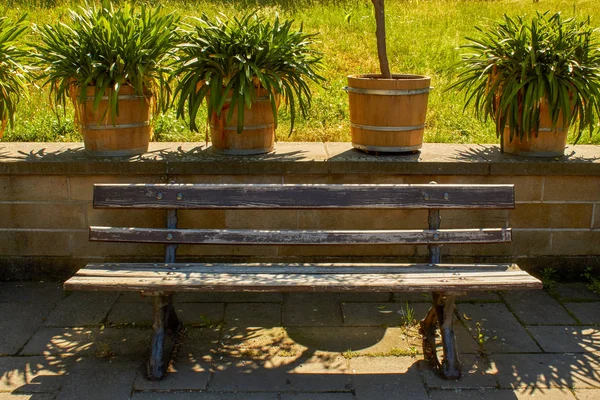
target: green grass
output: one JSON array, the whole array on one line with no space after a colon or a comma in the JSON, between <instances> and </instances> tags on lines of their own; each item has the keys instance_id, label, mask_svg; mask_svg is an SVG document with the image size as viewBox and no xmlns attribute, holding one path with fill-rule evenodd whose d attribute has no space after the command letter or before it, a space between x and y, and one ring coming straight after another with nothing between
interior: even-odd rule
<instances>
[{"instance_id":1,"label":"green grass","mask_svg":"<svg viewBox=\"0 0 600 400\"><path fill-rule=\"evenodd\" d=\"M388 49L391 68L394 73L409 73L430 75L435 89L430 95L425 142L484 143L497 143L492 123L484 124L474 118L472 108L463 112L463 96L455 91L444 91L456 77L455 65L459 58L458 46L466 43L463 37L475 34L474 25L498 20L508 9L512 15L545 11L562 11L564 16L591 17L592 26L600 26L600 7L595 0L498 0L494 1L464 0L395 0L386 2ZM324 69L322 73L328 81L323 88L313 86L313 106L306 118L298 118L293 133L288 136L290 117L284 110L280 111L278 141L350 141L347 94L342 91L348 74L377 72L378 67L375 38L375 25L371 0L249 0L245 1L223 0L219 1L197 0L150 0L149 3L162 3L167 11L176 10L184 16L199 16L203 11L211 17L219 12L229 15L239 15L258 8L261 14L271 18L276 11L281 18L295 19L297 23L303 22L306 32L320 32L318 49L324 53ZM7 129L3 141L74 141L81 140L73 125L72 110L69 106L59 119L53 114L46 90L32 87L30 99L20 102L14 129ZM5 0L5 14L14 18L28 12L31 23L44 23L57 20L66 20L66 10L84 3L76 0ZM198 135L189 131L187 123L176 119L174 111L154 120L155 139L161 141L204 141L203 128ZM596 129L592 139L585 133L579 143L600 144L600 130ZM197 120L199 125L204 128L206 115L204 107ZM35 40L30 33L29 39Z\"/></svg>"}]
</instances>

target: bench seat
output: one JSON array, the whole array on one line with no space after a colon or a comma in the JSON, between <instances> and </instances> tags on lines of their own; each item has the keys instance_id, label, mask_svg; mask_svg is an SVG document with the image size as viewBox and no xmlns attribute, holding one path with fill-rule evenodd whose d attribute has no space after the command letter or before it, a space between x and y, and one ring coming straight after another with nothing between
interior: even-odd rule
<instances>
[{"instance_id":1,"label":"bench seat","mask_svg":"<svg viewBox=\"0 0 600 400\"><path fill-rule=\"evenodd\" d=\"M218 292L343 292L347 291L382 292L481 291L511 289L541 289L541 283L514 264L417 264L313 263L295 264L273 263L243 263L235 264L213 263L162 264L140 263L109 263L103 264L90 264L65 283L66 290L111 291Z\"/></svg>"}]
</instances>

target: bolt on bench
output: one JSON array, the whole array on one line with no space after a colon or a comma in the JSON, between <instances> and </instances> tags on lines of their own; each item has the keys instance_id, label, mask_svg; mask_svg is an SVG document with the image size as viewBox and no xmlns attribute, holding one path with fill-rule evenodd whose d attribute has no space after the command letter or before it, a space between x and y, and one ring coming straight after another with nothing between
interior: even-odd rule
<instances>
[{"instance_id":1,"label":"bolt on bench","mask_svg":"<svg viewBox=\"0 0 600 400\"><path fill-rule=\"evenodd\" d=\"M64 284L66 290L111 291L137 291L154 298L154 332L147 369L148 379L162 379L171 355L164 349L168 332L175 341L180 324L174 309L172 295L179 292L432 292L433 306L420 324L425 358L447 379L458 379L461 375L453 328L455 298L469 291L540 289L542 283L514 264L441 264L441 245L468 243L495 243L511 241L511 228L476 229L440 229L440 209L514 209L514 189L512 185L440 185L433 183L422 185L300 185L246 184L213 185L195 184L120 184L94 185L94 208L136 209L167 209L166 228L90 227L90 241L165 243L165 263L120 263L90 264L80 270ZM177 211L190 209L429 209L429 230L311 230L177 229ZM177 244L270 245L341 245L404 244L429 246L430 264L304 263L176 263ZM437 356L435 339L438 325L440 330L443 350L442 362Z\"/></svg>"}]
</instances>

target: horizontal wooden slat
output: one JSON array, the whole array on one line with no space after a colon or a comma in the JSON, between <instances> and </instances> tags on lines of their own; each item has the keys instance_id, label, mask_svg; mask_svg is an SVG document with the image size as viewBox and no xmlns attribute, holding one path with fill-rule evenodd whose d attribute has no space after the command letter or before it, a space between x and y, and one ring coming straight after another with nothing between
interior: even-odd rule
<instances>
[{"instance_id":1,"label":"horizontal wooden slat","mask_svg":"<svg viewBox=\"0 0 600 400\"><path fill-rule=\"evenodd\" d=\"M97 241L120 242L198 244L237 245L249 245L253 244L268 245L341 245L364 244L415 244L489 243L511 242L511 228L471 229L419 230L336 231L328 230L225 230L203 229L169 229L92 227L90 230L90 240Z\"/></svg>"},{"instance_id":2,"label":"horizontal wooden slat","mask_svg":"<svg viewBox=\"0 0 600 400\"><path fill-rule=\"evenodd\" d=\"M292 185L254 184L250 185L230 184L226 185L188 184L108 184L94 186L94 208L146 208L215 209L237 208L248 209L288 208L295 209L318 208L420 208L425 209L452 208L456 209L477 208L514 208L514 194L513 185L440 185L436 184L418 185Z\"/></svg>"},{"instance_id":3,"label":"horizontal wooden slat","mask_svg":"<svg viewBox=\"0 0 600 400\"><path fill-rule=\"evenodd\" d=\"M79 272L65 283L65 289L70 290L172 291L269 292L296 292L311 291L328 292L361 291L368 292L409 291L413 292L430 291L445 291L523 289L541 288L541 282L512 264L499 264L486 267L467 265L463 266L411 265L404 267L396 265L376 266L358 268L346 273L349 263L340 266L316 264L295 265L277 264L265 265L259 264L247 265L207 264L171 264L155 266L151 264L92 264Z\"/></svg>"}]
</instances>

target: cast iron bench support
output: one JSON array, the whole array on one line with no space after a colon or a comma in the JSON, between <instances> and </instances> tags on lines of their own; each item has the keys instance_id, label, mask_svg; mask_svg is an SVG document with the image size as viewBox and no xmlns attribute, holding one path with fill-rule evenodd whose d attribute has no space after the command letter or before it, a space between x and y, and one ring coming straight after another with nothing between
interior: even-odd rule
<instances>
[{"instance_id":1,"label":"cast iron bench support","mask_svg":"<svg viewBox=\"0 0 600 400\"><path fill-rule=\"evenodd\" d=\"M166 342L176 343L180 326L173 304L172 293L180 292L432 292L432 307L420 324L425 359L446 379L460 378L460 368L453 327L456 297L470 291L528 289L540 289L542 283L514 264L441 264L441 245L464 243L496 243L511 242L511 228L469 229L440 229L440 210L465 209L501 209L514 208L514 190L512 185L431 185L227 185L150 184L142 185L94 185L94 208L145 209L162 209L167 211L166 228L134 228L90 227L90 240L116 242L165 243L165 263L115 263L89 264L64 284L67 290L137 291L154 297L154 332L147 369L148 379L160 379L165 375L171 355ZM372 209L429 209L429 229L397 230L310 230L178 229L177 224L177 211L195 209L282 209L305 210ZM430 253L430 264L411 263L186 263L176 262L177 244L244 245L427 245ZM435 339L439 329L442 341L443 359L438 360Z\"/></svg>"}]
</instances>

